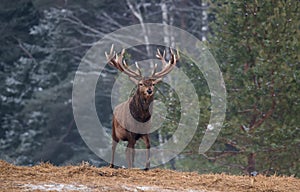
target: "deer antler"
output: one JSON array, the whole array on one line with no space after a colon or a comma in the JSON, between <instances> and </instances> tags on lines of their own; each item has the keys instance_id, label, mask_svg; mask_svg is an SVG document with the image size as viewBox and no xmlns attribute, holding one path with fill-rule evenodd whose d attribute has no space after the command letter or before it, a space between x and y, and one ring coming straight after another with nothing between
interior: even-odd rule
<instances>
[{"instance_id":1,"label":"deer antler","mask_svg":"<svg viewBox=\"0 0 300 192\"><path fill-rule=\"evenodd\" d=\"M140 68L136 62L136 66L138 70L138 72L131 70L123 58L125 51L125 49L122 49L121 53L119 56L114 50L114 45L112 45L111 49L109 54L108 55L106 51L105 53L106 57L109 64L116 68L120 71L125 73L126 74L130 77L134 78L135 79L142 79L142 76Z\"/></svg>"},{"instance_id":2,"label":"deer antler","mask_svg":"<svg viewBox=\"0 0 300 192\"><path fill-rule=\"evenodd\" d=\"M152 78L156 79L161 78L170 72L171 72L174 67L175 67L176 63L179 59L180 58L178 50L177 49L177 54L176 56L170 47L170 49L171 57L168 63L166 62L165 57L166 55L164 50L163 55L158 48L157 51L156 57L162 61L163 67L161 71L160 72L156 72L157 64L155 64L151 77Z\"/></svg>"}]
</instances>

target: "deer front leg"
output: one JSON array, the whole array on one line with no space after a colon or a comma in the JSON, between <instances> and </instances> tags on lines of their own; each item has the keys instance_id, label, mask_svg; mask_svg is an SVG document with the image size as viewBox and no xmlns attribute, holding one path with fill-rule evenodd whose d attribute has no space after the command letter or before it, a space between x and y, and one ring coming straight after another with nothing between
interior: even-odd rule
<instances>
[{"instance_id":1,"label":"deer front leg","mask_svg":"<svg viewBox=\"0 0 300 192\"><path fill-rule=\"evenodd\" d=\"M148 133L147 135L142 136L143 141L145 142L146 148L146 163L144 171L145 170L149 170L150 166L150 141Z\"/></svg>"},{"instance_id":2,"label":"deer front leg","mask_svg":"<svg viewBox=\"0 0 300 192\"><path fill-rule=\"evenodd\" d=\"M134 150L135 142L136 141L128 141L128 144L126 150L126 156L128 164L128 168L133 168L134 160L135 148Z\"/></svg>"},{"instance_id":3,"label":"deer front leg","mask_svg":"<svg viewBox=\"0 0 300 192\"><path fill-rule=\"evenodd\" d=\"M114 158L116 147L118 143L119 142L117 142L113 140L112 143L112 156L110 166L108 167L113 168L114 168Z\"/></svg>"}]
</instances>

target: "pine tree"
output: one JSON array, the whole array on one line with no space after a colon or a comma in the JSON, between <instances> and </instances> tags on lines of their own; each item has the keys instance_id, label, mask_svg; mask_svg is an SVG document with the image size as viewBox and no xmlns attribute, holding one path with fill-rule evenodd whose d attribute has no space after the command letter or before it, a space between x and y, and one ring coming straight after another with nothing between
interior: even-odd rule
<instances>
[{"instance_id":1,"label":"pine tree","mask_svg":"<svg viewBox=\"0 0 300 192\"><path fill-rule=\"evenodd\" d=\"M283 1L230 1L226 3L217 0L211 2L211 9L215 19L211 26L213 34L210 39L212 49L222 69L228 93L228 111L225 126L214 148L219 153L212 155L217 161L231 168L238 167L249 174L254 171L270 174L275 172L281 174L296 174L300 171L299 162L300 153L299 149L300 139L300 133L299 129L300 121L297 114L300 109L299 97L300 91L299 81L300 67L300 46L299 42L300 36L300 2L291 0Z\"/></svg>"}]
</instances>

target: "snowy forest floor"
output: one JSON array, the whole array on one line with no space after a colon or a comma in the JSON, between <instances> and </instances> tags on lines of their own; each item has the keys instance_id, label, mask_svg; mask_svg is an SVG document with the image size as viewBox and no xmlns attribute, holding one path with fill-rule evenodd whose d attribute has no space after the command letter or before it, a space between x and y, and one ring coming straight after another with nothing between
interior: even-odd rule
<instances>
[{"instance_id":1,"label":"snowy forest floor","mask_svg":"<svg viewBox=\"0 0 300 192\"><path fill-rule=\"evenodd\" d=\"M283 191L294 192L299 191L300 187L300 179L289 177L284 177L272 176L268 177L261 175L255 177L243 176L238 176L222 174L206 174L202 175L194 172L182 172L160 169L151 169L147 171L136 169L113 169L105 167L97 168L86 163L76 166L67 166L59 167L46 163L31 167L27 166L16 166L0 160L0 191L89 191L93 192L102 191L148 191L171 192L175 191L198 192L238 191L241 192L247 191L260 192L279 192Z\"/></svg>"}]
</instances>

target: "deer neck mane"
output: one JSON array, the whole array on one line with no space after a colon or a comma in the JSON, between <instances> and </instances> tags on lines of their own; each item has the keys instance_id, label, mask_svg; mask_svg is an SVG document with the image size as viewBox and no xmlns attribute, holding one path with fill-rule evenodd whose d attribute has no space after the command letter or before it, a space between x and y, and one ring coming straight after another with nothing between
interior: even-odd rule
<instances>
[{"instance_id":1,"label":"deer neck mane","mask_svg":"<svg viewBox=\"0 0 300 192\"><path fill-rule=\"evenodd\" d=\"M129 105L130 112L134 119L140 122L145 122L149 121L151 117L152 107L151 103L153 102L153 95L147 98L145 98L137 91L131 99Z\"/></svg>"}]
</instances>

